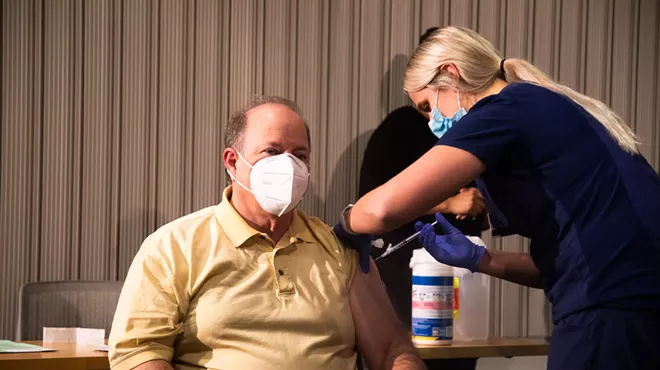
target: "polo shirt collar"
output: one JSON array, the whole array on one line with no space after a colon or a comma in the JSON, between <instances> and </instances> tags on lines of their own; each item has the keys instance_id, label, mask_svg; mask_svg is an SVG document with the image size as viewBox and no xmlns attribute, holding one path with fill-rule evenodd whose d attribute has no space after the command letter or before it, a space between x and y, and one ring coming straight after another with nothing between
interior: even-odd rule
<instances>
[{"instance_id":1,"label":"polo shirt collar","mask_svg":"<svg viewBox=\"0 0 660 370\"><path fill-rule=\"evenodd\" d=\"M230 202L232 191L231 185L224 189L221 203L216 208L216 217L227 236L235 247L239 247L243 246L247 240L256 235L264 234L251 227L235 209ZM289 237L293 241L313 243L315 239L310 231L310 227L304 214L297 209L295 209L292 223L289 228L288 233L285 233L284 237Z\"/></svg>"}]
</instances>

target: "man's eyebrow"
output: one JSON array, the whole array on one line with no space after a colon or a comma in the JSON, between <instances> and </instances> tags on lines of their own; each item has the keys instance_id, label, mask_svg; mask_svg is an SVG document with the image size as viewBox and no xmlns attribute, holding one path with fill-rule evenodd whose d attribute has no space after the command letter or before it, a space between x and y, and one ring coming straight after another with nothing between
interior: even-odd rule
<instances>
[{"instance_id":1,"label":"man's eyebrow","mask_svg":"<svg viewBox=\"0 0 660 370\"><path fill-rule=\"evenodd\" d=\"M265 147L271 147L276 149L280 149L281 147L281 145L276 142L272 141L268 141L266 142L265 142L260 146Z\"/></svg>"}]
</instances>

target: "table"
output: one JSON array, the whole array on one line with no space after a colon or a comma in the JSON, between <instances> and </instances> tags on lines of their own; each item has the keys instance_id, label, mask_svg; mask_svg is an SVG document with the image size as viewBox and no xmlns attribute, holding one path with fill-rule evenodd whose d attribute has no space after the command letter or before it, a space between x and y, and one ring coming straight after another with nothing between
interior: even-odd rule
<instances>
[{"instance_id":1,"label":"table","mask_svg":"<svg viewBox=\"0 0 660 370\"><path fill-rule=\"evenodd\" d=\"M107 352L95 351L93 346L85 346L73 344L51 343L44 345L40 342L26 342L54 349L58 351L51 352L8 354L0 354L0 370L56 370L60 369L73 370L106 370L110 368L107 356ZM495 338L487 340L466 342L456 341L450 345L434 347L417 346L418 352L423 359L442 359L531 356L546 356L549 351L549 341L545 338Z\"/></svg>"},{"instance_id":2,"label":"table","mask_svg":"<svg viewBox=\"0 0 660 370\"><path fill-rule=\"evenodd\" d=\"M432 347L421 346L417 346L418 352L423 359L481 358L490 357L508 357L531 356L546 356L549 351L549 340L545 338L492 338L494 339L466 342L457 341L449 345Z\"/></svg>"},{"instance_id":3,"label":"table","mask_svg":"<svg viewBox=\"0 0 660 370\"><path fill-rule=\"evenodd\" d=\"M57 351L51 352L17 353L10 354L6 353L0 353L0 370L93 370L105 370L109 369L108 353L94 350L95 346L90 346L62 343L49 343L45 345L39 341L27 341L26 343L34 344L55 350Z\"/></svg>"}]
</instances>

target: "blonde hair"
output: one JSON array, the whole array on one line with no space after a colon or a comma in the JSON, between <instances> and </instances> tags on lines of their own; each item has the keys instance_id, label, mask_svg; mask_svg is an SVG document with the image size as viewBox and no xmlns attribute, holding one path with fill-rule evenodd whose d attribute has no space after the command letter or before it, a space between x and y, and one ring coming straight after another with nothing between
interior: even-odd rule
<instances>
[{"instance_id":1,"label":"blonde hair","mask_svg":"<svg viewBox=\"0 0 660 370\"><path fill-rule=\"evenodd\" d=\"M596 99L589 97L555 81L541 70L523 59L506 59L502 66L504 77L501 73L500 66L502 58L491 43L474 31L464 28L450 26L437 30L424 42L418 46L408 63L404 81L404 90L408 93L420 91L425 88L442 89L453 88L461 92L476 94L487 90L499 77L509 82L525 82L539 85L557 93L565 95L583 108L599 121L625 152L639 154L638 141L632 129L614 112L604 103ZM458 81L441 68L450 63L456 66L460 75Z\"/></svg>"}]
</instances>

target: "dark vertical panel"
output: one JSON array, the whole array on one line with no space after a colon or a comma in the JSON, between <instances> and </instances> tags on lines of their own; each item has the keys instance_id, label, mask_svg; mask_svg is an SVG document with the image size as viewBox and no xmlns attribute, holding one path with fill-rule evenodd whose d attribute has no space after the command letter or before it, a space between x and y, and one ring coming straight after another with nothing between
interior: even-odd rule
<instances>
[{"instance_id":1,"label":"dark vertical panel","mask_svg":"<svg viewBox=\"0 0 660 370\"><path fill-rule=\"evenodd\" d=\"M121 80L121 100L118 109L121 125L119 129L120 147L121 155L118 162L120 184L118 220L118 277L123 280L134 256L143 240L153 228L154 224L149 222L149 215L153 210L149 198L150 192L155 192L149 174L151 156L154 150L151 144L150 122L158 119L158 115L152 115L151 105L158 96L158 79L153 79L158 70L153 62L157 55L152 48L158 46L156 33L152 35L152 29L158 27L158 6L150 7L148 2L124 2L121 15L123 22L114 25L118 27L123 25L121 36L122 43L120 76Z\"/></svg>"},{"instance_id":2,"label":"dark vertical panel","mask_svg":"<svg viewBox=\"0 0 660 370\"><path fill-rule=\"evenodd\" d=\"M311 183L301 207L307 214L323 216L325 207L325 186L331 175L326 176L326 150L327 104L328 64L326 60L328 43L327 39L328 31L325 29L329 10L324 10L327 6L326 1L299 1L297 10L298 36L297 51L296 99L310 124L312 149L311 158Z\"/></svg>"},{"instance_id":3,"label":"dark vertical panel","mask_svg":"<svg viewBox=\"0 0 660 370\"><path fill-rule=\"evenodd\" d=\"M157 187L156 208L164 217L156 222L158 227L184 214L183 204L185 173L184 167L185 141L185 97L187 93L185 81L186 19L186 8L183 2L172 0L161 2L160 16L159 69L159 92L158 109L159 113L157 142Z\"/></svg>"},{"instance_id":4,"label":"dark vertical panel","mask_svg":"<svg viewBox=\"0 0 660 370\"><path fill-rule=\"evenodd\" d=\"M193 169L192 174L193 196L192 209L197 210L220 202L222 189L225 184L220 181L220 174L223 170L222 155L223 144L221 138L222 128L225 122L226 112L222 103L223 69L222 53L223 49L222 38L223 34L222 3L211 0L197 1L196 11L197 17L195 27L195 48L197 57L195 61L195 98L193 103L195 115L193 135L192 162Z\"/></svg>"},{"instance_id":5,"label":"dark vertical panel","mask_svg":"<svg viewBox=\"0 0 660 370\"><path fill-rule=\"evenodd\" d=\"M19 286L28 280L30 251L30 197L32 137L33 88L36 82L33 74L34 62L34 50L30 47L34 39L34 29L35 3L25 1L5 1L1 3L2 17L2 47L0 87L0 278L0 294L3 302L15 302ZM0 319L0 338L14 338L13 330L16 318L16 304L2 304Z\"/></svg>"},{"instance_id":6,"label":"dark vertical panel","mask_svg":"<svg viewBox=\"0 0 660 370\"><path fill-rule=\"evenodd\" d=\"M82 70L83 74L82 147L82 172L80 250L80 278L87 280L102 280L110 277L108 258L111 225L110 220L111 211L110 196L112 192L111 168L112 150L112 56L113 52L111 39L112 3L101 0L85 2L83 17L84 21L83 44L84 55Z\"/></svg>"},{"instance_id":7,"label":"dark vertical panel","mask_svg":"<svg viewBox=\"0 0 660 370\"><path fill-rule=\"evenodd\" d=\"M353 32L352 28L347 26L353 24L353 6L351 0L332 0L330 4L330 42L328 68L328 106L332 107L328 112L328 119L326 133L326 172L330 176L326 190L325 219L327 223L338 217L342 209L356 196L357 172L355 167L357 146L351 143L354 135L349 134L354 131L351 113L353 104L357 102L358 97L352 94L353 65L352 61L353 53L352 44Z\"/></svg>"},{"instance_id":8,"label":"dark vertical panel","mask_svg":"<svg viewBox=\"0 0 660 370\"><path fill-rule=\"evenodd\" d=\"M74 64L73 58L75 51L73 30L74 22L74 3L70 1L45 1L45 53L44 88L43 177L41 254L41 263L40 267L42 279L67 279L71 277L71 208L73 203L71 199L72 181L72 150L73 118L74 78L72 68Z\"/></svg>"}]
</instances>

